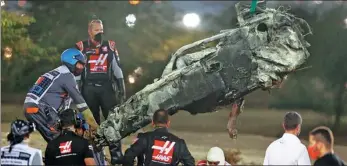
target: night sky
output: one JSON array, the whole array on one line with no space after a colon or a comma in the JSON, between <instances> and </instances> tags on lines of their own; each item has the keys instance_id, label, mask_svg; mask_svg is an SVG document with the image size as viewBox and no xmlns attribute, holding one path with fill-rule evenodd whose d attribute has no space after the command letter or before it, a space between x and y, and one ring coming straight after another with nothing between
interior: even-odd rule
<instances>
[{"instance_id":1,"label":"night sky","mask_svg":"<svg viewBox=\"0 0 347 166\"><path fill-rule=\"evenodd\" d=\"M184 10L186 12L195 12L200 14L207 13L217 13L222 10L225 6L231 6L229 5L235 2L229 1L170 1L173 5L175 8ZM9 1L7 0L6 3L6 7L12 9L12 10L16 10L20 9L18 6L18 1ZM27 3L25 7L28 7L31 6ZM128 3L129 2L124 1L124 3Z\"/></svg>"},{"instance_id":2,"label":"night sky","mask_svg":"<svg viewBox=\"0 0 347 166\"><path fill-rule=\"evenodd\" d=\"M227 7L235 3L235 1L171 1L171 2L176 8L181 9L187 12L194 12L200 14L208 13L217 14L226 7Z\"/></svg>"}]
</instances>

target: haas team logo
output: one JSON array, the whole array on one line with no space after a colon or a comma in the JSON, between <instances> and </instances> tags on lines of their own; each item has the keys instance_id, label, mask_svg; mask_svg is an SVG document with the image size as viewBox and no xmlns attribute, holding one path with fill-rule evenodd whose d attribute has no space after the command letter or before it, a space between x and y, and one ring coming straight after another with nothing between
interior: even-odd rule
<instances>
[{"instance_id":1,"label":"haas team logo","mask_svg":"<svg viewBox=\"0 0 347 166\"><path fill-rule=\"evenodd\" d=\"M155 139L154 144L152 147L153 151L152 156L152 161L169 164L172 162L173 153L174 149L175 142L165 141L156 140Z\"/></svg>"},{"instance_id":2,"label":"haas team logo","mask_svg":"<svg viewBox=\"0 0 347 166\"><path fill-rule=\"evenodd\" d=\"M71 153L71 149L72 141L68 141L66 142L60 143L59 150L60 148L60 153L63 154L67 153Z\"/></svg>"},{"instance_id":3,"label":"haas team logo","mask_svg":"<svg viewBox=\"0 0 347 166\"><path fill-rule=\"evenodd\" d=\"M107 72L108 63L107 62L108 54L101 54L99 55L92 55L90 56L90 60L88 62L90 65L90 72L95 73L100 73L100 72L102 73Z\"/></svg>"}]
</instances>

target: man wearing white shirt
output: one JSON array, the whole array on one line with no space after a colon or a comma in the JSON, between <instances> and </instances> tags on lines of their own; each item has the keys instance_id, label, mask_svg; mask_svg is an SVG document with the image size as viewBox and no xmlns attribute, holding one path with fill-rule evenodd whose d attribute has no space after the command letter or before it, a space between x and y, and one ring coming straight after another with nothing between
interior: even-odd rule
<instances>
[{"instance_id":1,"label":"man wearing white shirt","mask_svg":"<svg viewBox=\"0 0 347 166\"><path fill-rule=\"evenodd\" d=\"M301 129L302 119L300 115L296 112L287 112L284 118L283 127L285 131L282 137L276 140L269 145L266 151L264 160L263 165L311 165L311 164L307 149L305 145L303 145L297 136L299 135Z\"/></svg>"}]
</instances>

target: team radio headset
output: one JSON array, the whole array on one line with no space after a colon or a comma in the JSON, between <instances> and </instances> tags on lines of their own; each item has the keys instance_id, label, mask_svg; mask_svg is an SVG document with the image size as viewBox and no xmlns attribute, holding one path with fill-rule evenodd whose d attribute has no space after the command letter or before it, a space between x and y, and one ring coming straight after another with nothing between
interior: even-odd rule
<instances>
[{"instance_id":1,"label":"team radio headset","mask_svg":"<svg viewBox=\"0 0 347 166\"><path fill-rule=\"evenodd\" d=\"M71 111L71 110L73 111L73 115L72 120L75 128L81 128L85 131L89 129L89 128L84 119L81 119L83 118L77 115L77 111L73 109L68 109L61 111L59 114L60 118L62 114L67 111ZM62 129L62 124L60 120L59 123L60 129Z\"/></svg>"}]
</instances>

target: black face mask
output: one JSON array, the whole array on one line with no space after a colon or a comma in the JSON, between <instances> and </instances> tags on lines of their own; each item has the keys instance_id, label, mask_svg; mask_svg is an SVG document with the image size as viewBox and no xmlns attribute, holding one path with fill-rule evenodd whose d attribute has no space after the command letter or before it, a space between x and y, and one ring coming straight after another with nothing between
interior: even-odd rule
<instances>
[{"instance_id":1,"label":"black face mask","mask_svg":"<svg viewBox=\"0 0 347 166\"><path fill-rule=\"evenodd\" d=\"M100 33L99 33L94 36L94 40L97 42L101 43L102 42L103 34L101 31Z\"/></svg>"}]
</instances>

